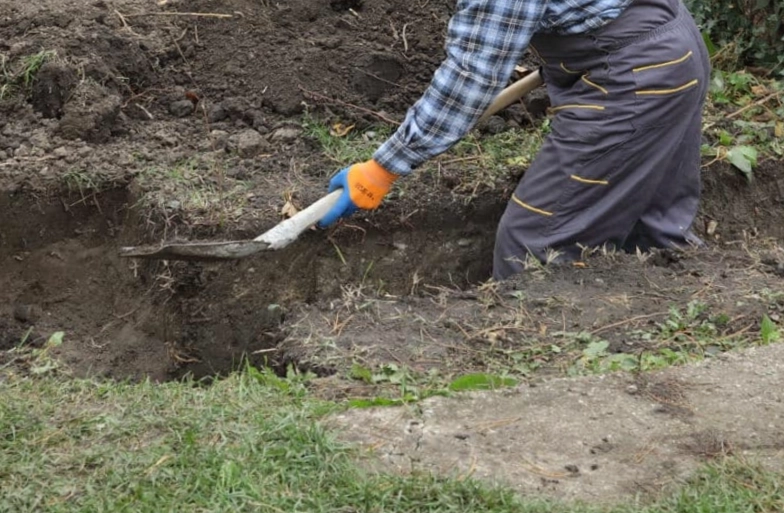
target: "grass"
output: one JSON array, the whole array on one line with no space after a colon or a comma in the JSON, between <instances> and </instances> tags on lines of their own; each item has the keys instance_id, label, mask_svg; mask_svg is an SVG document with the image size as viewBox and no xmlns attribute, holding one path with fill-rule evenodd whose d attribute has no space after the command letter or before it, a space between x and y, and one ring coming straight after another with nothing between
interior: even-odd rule
<instances>
[{"instance_id":1,"label":"grass","mask_svg":"<svg viewBox=\"0 0 784 513\"><path fill-rule=\"evenodd\" d=\"M19 91L25 92L29 90L33 83L38 72L46 62L56 57L56 52L51 50L42 50L40 52L22 57L13 62L4 54L0 54L0 100L4 100L16 92Z\"/></svg>"},{"instance_id":2,"label":"grass","mask_svg":"<svg viewBox=\"0 0 784 513\"><path fill-rule=\"evenodd\" d=\"M248 183L242 180L224 177L223 162L207 162L194 158L183 160L166 167L154 166L145 168L137 175L136 182L144 192L138 203L151 215L156 215L167 225L170 218L184 213L189 223L204 225L223 225L240 217L247 203Z\"/></svg>"},{"instance_id":3,"label":"grass","mask_svg":"<svg viewBox=\"0 0 784 513\"><path fill-rule=\"evenodd\" d=\"M325 157L334 162L339 166L344 166L370 159L377 148L391 133L391 128L382 125L371 128L360 133L351 126L336 124L331 126L307 113L303 119L302 124L305 136L314 140L320 147Z\"/></svg>"},{"instance_id":4,"label":"grass","mask_svg":"<svg viewBox=\"0 0 784 513\"><path fill-rule=\"evenodd\" d=\"M157 512L180 511L207 512L244 511L279 512L564 512L607 512L684 513L753 511L762 513L781 511L784 504L783 476L740 461L729 460L710 467L670 497L649 505L630 504L611 509L575 504L546 503L517 496L507 489L490 487L472 480L443 479L425 475L395 476L363 472L356 463L356 453L319 424L319 419L337 407L309 397L304 378L296 375L287 380L249 368L209 387L191 383L137 384L77 380L50 371L37 377L6 375L0 386L0 511L20 513L38 511L56 512L109 511Z\"/></svg>"}]
</instances>

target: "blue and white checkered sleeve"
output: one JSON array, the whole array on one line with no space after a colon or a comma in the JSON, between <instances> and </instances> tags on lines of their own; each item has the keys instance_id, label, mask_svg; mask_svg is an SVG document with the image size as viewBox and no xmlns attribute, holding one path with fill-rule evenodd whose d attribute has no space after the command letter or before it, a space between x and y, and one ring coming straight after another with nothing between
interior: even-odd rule
<instances>
[{"instance_id":1,"label":"blue and white checkered sleeve","mask_svg":"<svg viewBox=\"0 0 784 513\"><path fill-rule=\"evenodd\" d=\"M377 150L374 159L386 169L394 173L405 175L426 161L448 150L469 132L493 100L506 84L523 55L543 15L548 0L460 0L449 24L446 48L447 57L437 70L426 92L409 110L403 123L388 141Z\"/></svg>"}]
</instances>

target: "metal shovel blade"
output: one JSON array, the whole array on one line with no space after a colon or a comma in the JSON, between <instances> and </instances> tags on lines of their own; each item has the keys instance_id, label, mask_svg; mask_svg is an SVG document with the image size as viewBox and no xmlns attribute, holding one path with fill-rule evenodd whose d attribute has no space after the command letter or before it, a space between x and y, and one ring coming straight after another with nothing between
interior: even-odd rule
<instances>
[{"instance_id":1,"label":"metal shovel blade","mask_svg":"<svg viewBox=\"0 0 784 513\"><path fill-rule=\"evenodd\" d=\"M172 243L159 246L148 246L126 247L120 249L120 257L151 259L202 261L240 259L261 252L282 249L298 238L300 234L320 221L336 203L342 194L342 190L336 190L315 202L307 208L278 224L263 234L253 239L234 241L205 242Z\"/></svg>"},{"instance_id":2,"label":"metal shovel blade","mask_svg":"<svg viewBox=\"0 0 784 513\"><path fill-rule=\"evenodd\" d=\"M269 249L271 245L266 241L247 240L240 241L172 243L162 246L149 246L127 247L120 248L120 257L150 259L196 261L222 260L239 259Z\"/></svg>"}]
</instances>

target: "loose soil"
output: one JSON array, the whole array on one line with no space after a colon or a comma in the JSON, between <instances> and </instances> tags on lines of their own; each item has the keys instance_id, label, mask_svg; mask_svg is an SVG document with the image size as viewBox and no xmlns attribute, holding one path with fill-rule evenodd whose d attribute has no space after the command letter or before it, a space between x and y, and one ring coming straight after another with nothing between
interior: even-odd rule
<instances>
[{"instance_id":1,"label":"loose soil","mask_svg":"<svg viewBox=\"0 0 784 513\"><path fill-rule=\"evenodd\" d=\"M24 57L44 50L53 52L30 87L0 100L0 367L24 372L16 347L42 347L53 332L64 331L64 344L53 352L74 374L137 379L213 378L236 368L244 359L283 370L290 364L323 376L321 393L334 397L376 394L378 390L345 379L352 363L371 368L391 364L448 376L464 372L514 370L521 352L533 376L561 373L572 364L546 351L531 359L536 348L570 344L582 333L609 341L609 352L636 354L653 348L641 334L660 330L672 307L684 312L695 300L706 308L690 330L709 320L715 324L716 353L757 341L763 313L778 323L782 314L784 175L778 162L763 162L752 185L723 163L704 169L704 201L697 228L711 247L681 256L662 252L644 260L634 255L594 255L581 267L534 269L502 287L488 284L495 227L517 177L511 172L479 191L459 186L466 165L445 160L438 173L426 171L410 177L384 209L357 217L334 230L309 232L288 249L229 263L138 262L117 257L118 247L177 239L253 237L276 224L287 201L301 208L324 194L328 176L346 162L333 162L302 129L303 118L374 130L386 120L399 120L424 89L443 54L443 37L453 2L444 0L410 6L388 0L361 3L303 0L276 3L245 0L180 2L47 0L40 2L0 1L0 50L12 73ZM547 106L540 91L495 119L495 128L520 129Z\"/></svg>"}]
</instances>

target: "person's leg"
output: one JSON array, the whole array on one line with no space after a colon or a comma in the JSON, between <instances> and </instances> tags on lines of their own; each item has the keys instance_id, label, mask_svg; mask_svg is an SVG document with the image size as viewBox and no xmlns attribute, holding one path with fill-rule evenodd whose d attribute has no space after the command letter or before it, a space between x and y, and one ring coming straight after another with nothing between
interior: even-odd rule
<instances>
[{"instance_id":1,"label":"person's leg","mask_svg":"<svg viewBox=\"0 0 784 513\"><path fill-rule=\"evenodd\" d=\"M543 261L549 249L560 251L566 259L578 259L582 247L593 247L608 243L623 247L632 231L642 230L651 243L660 246L677 245L687 240L699 198L699 120L709 75L703 57L702 41L695 38L690 17L685 21L683 15L652 35L611 52L601 66L582 73L593 80L557 84L550 93L557 111L550 134L537 157L519 184L498 227L494 260L494 279L503 279L520 271L528 253ZM587 69L572 65L559 67L576 70Z\"/></svg>"},{"instance_id":2,"label":"person's leg","mask_svg":"<svg viewBox=\"0 0 784 513\"><path fill-rule=\"evenodd\" d=\"M640 250L645 251L658 247L672 247L701 246L705 244L690 229L698 209L701 190L700 177L700 152L702 128L702 102L699 107L692 110L690 114L685 113L682 119L685 129L682 141L673 152L674 158L672 163L668 168L661 170L667 175L648 209L644 212L624 245L624 249L631 251ZM684 32L690 34L693 45L693 56L702 66L704 79L701 85L701 94L703 99L707 91L710 63L707 51L702 43L702 36L689 15Z\"/></svg>"}]
</instances>

